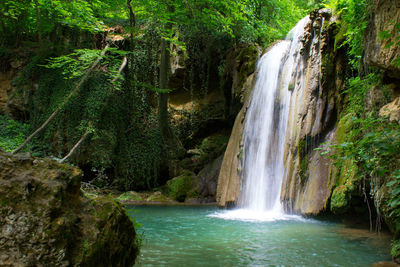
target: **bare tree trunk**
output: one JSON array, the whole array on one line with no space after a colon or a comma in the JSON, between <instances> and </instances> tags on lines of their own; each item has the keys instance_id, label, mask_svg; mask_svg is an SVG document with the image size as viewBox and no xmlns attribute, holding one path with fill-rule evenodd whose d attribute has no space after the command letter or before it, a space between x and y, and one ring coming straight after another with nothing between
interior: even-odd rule
<instances>
[{"instance_id":1,"label":"bare tree trunk","mask_svg":"<svg viewBox=\"0 0 400 267\"><path fill-rule=\"evenodd\" d=\"M61 159L60 163L63 163L70 158L70 157L80 145L86 138L88 136L89 132L87 129L85 132L79 140L73 147L67 155L62 159Z\"/></svg>"},{"instance_id":2,"label":"bare tree trunk","mask_svg":"<svg viewBox=\"0 0 400 267\"><path fill-rule=\"evenodd\" d=\"M15 154L22 150L26 145L28 143L40 132L49 124L52 120L62 109L72 96L77 93L79 89L89 76L89 75L100 61L101 59L104 55L109 46L108 43L105 48L103 50L100 55L88 70L84 76L83 76L79 82L63 102L49 117L37 130L33 133L16 149L11 154Z\"/></svg>"},{"instance_id":3,"label":"bare tree trunk","mask_svg":"<svg viewBox=\"0 0 400 267\"><path fill-rule=\"evenodd\" d=\"M123 70L126 66L127 64L127 57L125 56L122 61L121 65L116 76L112 81L113 82L117 81L119 76Z\"/></svg>"}]
</instances>

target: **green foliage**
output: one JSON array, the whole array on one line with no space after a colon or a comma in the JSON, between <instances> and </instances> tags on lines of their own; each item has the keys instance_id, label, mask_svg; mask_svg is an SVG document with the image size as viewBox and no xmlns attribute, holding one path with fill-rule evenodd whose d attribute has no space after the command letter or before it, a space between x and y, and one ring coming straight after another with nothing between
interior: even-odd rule
<instances>
[{"instance_id":1,"label":"green foliage","mask_svg":"<svg viewBox=\"0 0 400 267\"><path fill-rule=\"evenodd\" d=\"M122 0L107 1L93 0L86 1L82 0L69 1L65 0L5 0L0 2L0 24L4 34L0 37L0 41L9 45L17 44L27 38L30 40L39 41L36 36L39 32L43 38L47 36L51 37L63 27L91 32L97 32L105 27L104 20L110 21L110 19L127 19L126 1ZM16 37L16 40L7 40L11 36Z\"/></svg>"},{"instance_id":2,"label":"green foliage","mask_svg":"<svg viewBox=\"0 0 400 267\"><path fill-rule=\"evenodd\" d=\"M389 216L400 219L400 169L399 169L394 172L393 173L393 179L389 182L386 185L391 188L391 192L389 202L390 211Z\"/></svg>"},{"instance_id":3,"label":"green foliage","mask_svg":"<svg viewBox=\"0 0 400 267\"><path fill-rule=\"evenodd\" d=\"M391 254L394 259L398 259L396 258L400 257L400 240L398 239L394 239L391 244Z\"/></svg>"},{"instance_id":4,"label":"green foliage","mask_svg":"<svg viewBox=\"0 0 400 267\"><path fill-rule=\"evenodd\" d=\"M119 89L121 81L123 80L123 76L117 72L121 63L121 57L129 54L129 52L123 51L116 48L108 48L102 57L102 50L88 49L78 49L73 53L50 59L48 64L43 66L52 69L61 69L65 79L74 79L79 80L89 71L95 61L100 57L100 62L95 68L102 71L110 83L114 83L114 89Z\"/></svg>"},{"instance_id":5,"label":"green foliage","mask_svg":"<svg viewBox=\"0 0 400 267\"><path fill-rule=\"evenodd\" d=\"M363 78L357 77L348 80L348 88L345 92L347 100L337 129L337 144L333 144L328 152L338 169L337 187L332 196L331 208L334 210L348 202L349 194L356 194L370 197L374 202L378 216L381 210L390 210L387 214L390 219L395 221L400 219L399 207L400 203L399 157L400 153L400 125L396 122L391 122L378 115L379 108L390 100L390 98L381 99L380 106L376 106L372 103L377 100L371 90L377 90L385 92L385 86L381 84L382 79L379 74L371 74ZM386 185L391 187L391 195L389 201L385 201L382 197Z\"/></svg>"},{"instance_id":6,"label":"green foliage","mask_svg":"<svg viewBox=\"0 0 400 267\"><path fill-rule=\"evenodd\" d=\"M11 119L4 115L0 115L0 148L10 152L20 145L28 135L30 130L30 125L21 123L17 121Z\"/></svg>"},{"instance_id":7,"label":"green foliage","mask_svg":"<svg viewBox=\"0 0 400 267\"><path fill-rule=\"evenodd\" d=\"M371 0L332 0L327 2L326 7L333 9L335 13L341 16L341 27L345 28L344 38L344 42L340 45L344 45L348 47L347 53L349 58L349 61L353 69L358 70L361 68L361 62L364 49L363 46L363 40L364 34L369 22L370 8L371 4Z\"/></svg>"}]
</instances>

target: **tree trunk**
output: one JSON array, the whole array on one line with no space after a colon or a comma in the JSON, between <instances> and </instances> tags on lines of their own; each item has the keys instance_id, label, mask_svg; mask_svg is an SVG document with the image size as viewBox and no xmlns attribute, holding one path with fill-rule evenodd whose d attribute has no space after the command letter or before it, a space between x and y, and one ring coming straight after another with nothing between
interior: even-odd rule
<instances>
[{"instance_id":1,"label":"tree trunk","mask_svg":"<svg viewBox=\"0 0 400 267\"><path fill-rule=\"evenodd\" d=\"M171 132L168 121L169 121L168 114L168 97L169 97L168 93L159 93L158 109L159 123L161 128L162 136L166 138L170 138L170 132ZM159 83L160 89L167 89L168 73L169 69L170 59L169 60L170 54L168 48L169 43L164 38L161 42L161 51L160 72Z\"/></svg>"},{"instance_id":2,"label":"tree trunk","mask_svg":"<svg viewBox=\"0 0 400 267\"><path fill-rule=\"evenodd\" d=\"M134 13L132 8L131 3L132 0L127 0L127 6L129 10L130 18L130 27L136 27L136 22L135 13Z\"/></svg>"},{"instance_id":3,"label":"tree trunk","mask_svg":"<svg viewBox=\"0 0 400 267\"><path fill-rule=\"evenodd\" d=\"M162 136L165 144L166 144L171 156L174 157L179 157L184 151L183 147L179 139L175 135L169 125L168 103L169 93L159 93L158 108L158 114L159 124ZM159 85L160 89L168 89L168 76L170 69L170 53L169 49L170 45L170 42L163 38L161 42L161 53L160 68ZM166 27L168 31L172 30L172 24L167 22ZM167 9L171 10L172 6Z\"/></svg>"},{"instance_id":4,"label":"tree trunk","mask_svg":"<svg viewBox=\"0 0 400 267\"><path fill-rule=\"evenodd\" d=\"M22 150L26 145L28 143L39 133L47 126L58 113L62 110L65 105L73 95L77 93L79 89L89 76L89 75L100 61L101 59L104 55L109 46L108 43L105 48L103 50L100 55L88 70L68 96L63 102L49 117L36 131L32 134L16 149L11 154L15 154Z\"/></svg>"},{"instance_id":5,"label":"tree trunk","mask_svg":"<svg viewBox=\"0 0 400 267\"><path fill-rule=\"evenodd\" d=\"M80 145L86 138L88 136L89 132L87 129L85 132L79 140L73 147L67 155L62 159L61 159L60 163L63 163L70 158L70 157Z\"/></svg>"},{"instance_id":6,"label":"tree trunk","mask_svg":"<svg viewBox=\"0 0 400 267\"><path fill-rule=\"evenodd\" d=\"M42 42L41 25L40 13L40 9L39 5L38 0L34 0L35 5L36 9L37 26L38 36L39 48L42 48Z\"/></svg>"}]
</instances>

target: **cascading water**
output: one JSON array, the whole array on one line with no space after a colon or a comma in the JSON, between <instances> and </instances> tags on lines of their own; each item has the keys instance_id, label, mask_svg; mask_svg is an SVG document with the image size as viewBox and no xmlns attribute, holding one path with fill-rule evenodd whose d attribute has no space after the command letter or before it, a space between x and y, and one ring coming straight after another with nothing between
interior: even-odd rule
<instances>
[{"instance_id":1,"label":"cascading water","mask_svg":"<svg viewBox=\"0 0 400 267\"><path fill-rule=\"evenodd\" d=\"M309 19L305 17L289 33L286 40L277 43L260 59L257 67L258 71L257 78L246 114L246 118L242 141L243 145L244 160L243 164L241 196L239 202L240 209L225 213L222 217L234 219L267 220L284 219L284 213L280 201L280 196L282 181L285 174L284 154L289 111L292 94L302 94L304 81L302 57L300 53L301 44L300 39L304 32L305 26Z\"/></svg>"}]
</instances>

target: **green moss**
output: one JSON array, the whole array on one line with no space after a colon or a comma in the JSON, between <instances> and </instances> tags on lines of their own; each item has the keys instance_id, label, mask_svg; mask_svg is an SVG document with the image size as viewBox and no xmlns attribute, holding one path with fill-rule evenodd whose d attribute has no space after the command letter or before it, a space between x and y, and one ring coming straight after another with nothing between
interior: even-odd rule
<instances>
[{"instance_id":1,"label":"green moss","mask_svg":"<svg viewBox=\"0 0 400 267\"><path fill-rule=\"evenodd\" d=\"M289 91L293 91L295 87L294 83L290 82L292 83L289 83L288 89Z\"/></svg>"},{"instance_id":2,"label":"green moss","mask_svg":"<svg viewBox=\"0 0 400 267\"><path fill-rule=\"evenodd\" d=\"M83 242L82 249L84 257L86 254L87 256L90 250L90 244L88 240L84 240Z\"/></svg>"},{"instance_id":3,"label":"green moss","mask_svg":"<svg viewBox=\"0 0 400 267\"><path fill-rule=\"evenodd\" d=\"M154 193L149 196L146 200L146 201L151 202L167 202L171 201L171 199L161 193L161 192L158 191Z\"/></svg>"},{"instance_id":4,"label":"green moss","mask_svg":"<svg viewBox=\"0 0 400 267\"><path fill-rule=\"evenodd\" d=\"M302 184L304 184L307 179L306 170L307 172L308 164L308 155L307 155L303 157L302 157L300 162L299 169L299 173L301 180Z\"/></svg>"},{"instance_id":5,"label":"green moss","mask_svg":"<svg viewBox=\"0 0 400 267\"><path fill-rule=\"evenodd\" d=\"M116 200L121 201L143 201L144 199L141 194L138 193L134 191L130 191L122 194L118 197L117 196Z\"/></svg>"},{"instance_id":6,"label":"green moss","mask_svg":"<svg viewBox=\"0 0 400 267\"><path fill-rule=\"evenodd\" d=\"M347 114L341 118L338 124L338 125L336 133L336 140L338 144L341 144L348 140L351 136L350 134L352 129L354 125L353 118L353 114Z\"/></svg>"},{"instance_id":7,"label":"green moss","mask_svg":"<svg viewBox=\"0 0 400 267\"><path fill-rule=\"evenodd\" d=\"M303 184L304 184L307 179L306 170L307 172L308 167L308 163L309 157L307 153L306 155L306 144L305 140L299 140L298 145L298 155L300 163L299 166L299 173L302 185Z\"/></svg>"},{"instance_id":8,"label":"green moss","mask_svg":"<svg viewBox=\"0 0 400 267\"><path fill-rule=\"evenodd\" d=\"M203 152L208 153L217 150L226 145L229 140L229 136L223 135L213 135L215 136L210 136L203 139L200 146L200 150Z\"/></svg>"},{"instance_id":9,"label":"green moss","mask_svg":"<svg viewBox=\"0 0 400 267\"><path fill-rule=\"evenodd\" d=\"M190 192L192 192L195 185L195 178L194 178L192 173L188 172L187 172L182 175L173 179L168 181L166 185L167 191L169 196L174 199L178 201L183 202L190 194Z\"/></svg>"},{"instance_id":10,"label":"green moss","mask_svg":"<svg viewBox=\"0 0 400 267\"><path fill-rule=\"evenodd\" d=\"M240 62L239 71L239 81L238 88L242 88L244 83L249 75L255 71L258 57L258 52L259 54L257 47L254 45L249 45L241 50L237 58L237 61Z\"/></svg>"},{"instance_id":11,"label":"green moss","mask_svg":"<svg viewBox=\"0 0 400 267\"><path fill-rule=\"evenodd\" d=\"M346 39L346 35L348 27L347 28L347 24L345 21L341 21L341 22L337 24L338 29L339 28L338 32L335 36L334 51L336 52L341 46Z\"/></svg>"},{"instance_id":12,"label":"green moss","mask_svg":"<svg viewBox=\"0 0 400 267\"><path fill-rule=\"evenodd\" d=\"M346 185L342 185L340 186L335 188L335 189L332 194L331 199L331 203L330 207L332 212L336 214L340 214L344 213L349 209L350 195L348 191L348 187Z\"/></svg>"}]
</instances>

